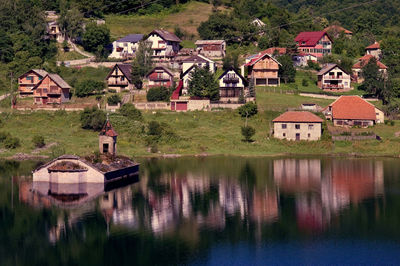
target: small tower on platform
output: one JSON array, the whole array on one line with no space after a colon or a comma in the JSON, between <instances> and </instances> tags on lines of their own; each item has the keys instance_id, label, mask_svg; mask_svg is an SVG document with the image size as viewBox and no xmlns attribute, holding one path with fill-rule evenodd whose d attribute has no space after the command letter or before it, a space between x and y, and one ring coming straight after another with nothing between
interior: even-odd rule
<instances>
[{"instance_id":1,"label":"small tower on platform","mask_svg":"<svg viewBox=\"0 0 400 266\"><path fill-rule=\"evenodd\" d=\"M99 150L101 154L108 154L114 156L116 155L117 149L117 138L118 134L117 133L113 128L110 122L107 113L107 119L102 129L99 134Z\"/></svg>"}]
</instances>

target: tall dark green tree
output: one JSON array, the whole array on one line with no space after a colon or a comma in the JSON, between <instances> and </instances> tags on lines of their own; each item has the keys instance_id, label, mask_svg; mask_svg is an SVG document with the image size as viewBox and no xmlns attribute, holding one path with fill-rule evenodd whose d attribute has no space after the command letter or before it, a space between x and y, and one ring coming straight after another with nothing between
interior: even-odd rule
<instances>
[{"instance_id":1,"label":"tall dark green tree","mask_svg":"<svg viewBox=\"0 0 400 266\"><path fill-rule=\"evenodd\" d=\"M219 100L219 87L217 82L212 74L207 67L202 68L198 67L194 67L196 68L190 73L190 78L188 87L188 92L190 96L202 97L203 98L208 98L212 101Z\"/></svg>"},{"instance_id":2,"label":"tall dark green tree","mask_svg":"<svg viewBox=\"0 0 400 266\"><path fill-rule=\"evenodd\" d=\"M279 67L279 72L278 70L279 75L283 80L286 83L294 82L296 73L296 69L294 68L292 58L288 55L282 55L277 58L281 65Z\"/></svg>"},{"instance_id":3,"label":"tall dark green tree","mask_svg":"<svg viewBox=\"0 0 400 266\"><path fill-rule=\"evenodd\" d=\"M110 30L104 25L96 25L96 23L92 22L87 25L85 31L83 35L82 42L84 47L87 51L96 53L97 58L98 57L102 57L106 56L106 51L105 47L110 43Z\"/></svg>"},{"instance_id":4,"label":"tall dark green tree","mask_svg":"<svg viewBox=\"0 0 400 266\"><path fill-rule=\"evenodd\" d=\"M67 10L67 8L63 7L60 12L60 15L58 21L59 26L66 39L74 39L79 36L82 32L83 19L83 15L76 6L72 8Z\"/></svg>"},{"instance_id":5,"label":"tall dark green tree","mask_svg":"<svg viewBox=\"0 0 400 266\"><path fill-rule=\"evenodd\" d=\"M145 76L153 67L152 54L153 52L151 48L151 42L141 41L138 46L138 50L136 52L134 60L132 62L132 71L131 75L132 81L136 88L138 89L142 89L143 85L143 80Z\"/></svg>"}]
</instances>

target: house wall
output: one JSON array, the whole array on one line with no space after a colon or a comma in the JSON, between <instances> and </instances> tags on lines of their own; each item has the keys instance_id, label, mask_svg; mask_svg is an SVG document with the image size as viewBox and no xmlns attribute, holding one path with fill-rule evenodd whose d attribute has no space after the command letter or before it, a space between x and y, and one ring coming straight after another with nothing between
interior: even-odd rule
<instances>
[{"instance_id":1,"label":"house wall","mask_svg":"<svg viewBox=\"0 0 400 266\"><path fill-rule=\"evenodd\" d=\"M362 69L360 68L352 68L352 74L354 79L355 77L355 82L357 83L361 83L365 80L364 79L362 75ZM379 69L379 72L385 76L387 75L387 69Z\"/></svg>"},{"instance_id":2,"label":"house wall","mask_svg":"<svg viewBox=\"0 0 400 266\"><path fill-rule=\"evenodd\" d=\"M18 78L18 81L19 85L18 90L21 96L32 96L33 92L32 91L33 87L37 85L38 83L43 77L39 76L39 75L32 71L31 71ZM30 78L32 80L27 80Z\"/></svg>"},{"instance_id":3,"label":"house wall","mask_svg":"<svg viewBox=\"0 0 400 266\"><path fill-rule=\"evenodd\" d=\"M378 60L379 60L382 54L381 49L368 49L367 48L366 53L373 56Z\"/></svg>"},{"instance_id":4,"label":"house wall","mask_svg":"<svg viewBox=\"0 0 400 266\"><path fill-rule=\"evenodd\" d=\"M285 122L287 123L279 122L275 122L274 125L274 137L279 139L296 140L296 134L300 134L300 140L308 140L312 141L319 140L322 132L321 123L303 123ZM300 129L296 129L295 127L296 125L300 125ZM282 126L284 124L286 125L286 129L283 129ZM313 127L308 127L311 126Z\"/></svg>"},{"instance_id":5,"label":"house wall","mask_svg":"<svg viewBox=\"0 0 400 266\"><path fill-rule=\"evenodd\" d=\"M151 74L147 76L147 87L150 88L160 86L168 87L172 87L173 85L173 77L168 74L167 72L158 70L151 73Z\"/></svg>"},{"instance_id":6,"label":"house wall","mask_svg":"<svg viewBox=\"0 0 400 266\"><path fill-rule=\"evenodd\" d=\"M333 68L333 69L321 76L318 76L318 86L321 88L325 88L325 86L329 85L331 80L336 81L340 82L339 83L339 85L343 85L343 88L346 89L350 88L351 84L351 79L349 74L347 74L342 70L338 67ZM338 78L338 73L342 73L342 77L340 78ZM334 73L333 78L331 77L330 73Z\"/></svg>"},{"instance_id":7,"label":"house wall","mask_svg":"<svg viewBox=\"0 0 400 266\"><path fill-rule=\"evenodd\" d=\"M278 63L271 58L270 57L266 57L261 60L257 62L254 66L250 67L249 68L249 74L248 72L249 77L253 78L255 79L255 83L256 85L279 86L280 84L280 80L278 76L278 73L279 67Z\"/></svg>"},{"instance_id":8,"label":"house wall","mask_svg":"<svg viewBox=\"0 0 400 266\"><path fill-rule=\"evenodd\" d=\"M42 182L63 183L67 183L71 184L83 182L90 183L104 183L104 175L100 172L89 165L79 160L73 159L60 159L55 161L47 166L33 173L33 182ZM88 169L87 171L74 173L69 172L63 173L61 172L49 173L48 169L55 164L62 162L70 162L75 163L79 165Z\"/></svg>"},{"instance_id":9,"label":"house wall","mask_svg":"<svg viewBox=\"0 0 400 266\"><path fill-rule=\"evenodd\" d=\"M109 57L114 58L121 59L133 56L138 48L138 43L126 42L120 42L114 41L113 44L113 50ZM117 48L122 48L123 50L119 52L118 53Z\"/></svg>"},{"instance_id":10,"label":"house wall","mask_svg":"<svg viewBox=\"0 0 400 266\"><path fill-rule=\"evenodd\" d=\"M209 99L199 100L194 100L190 99L188 102L187 109L188 111L201 110L208 110L210 107L210 101Z\"/></svg>"},{"instance_id":11,"label":"house wall","mask_svg":"<svg viewBox=\"0 0 400 266\"><path fill-rule=\"evenodd\" d=\"M198 53L207 57L216 58L221 58L225 56L225 49L226 45L224 41L222 44L207 44L197 45L196 50Z\"/></svg>"},{"instance_id":12,"label":"house wall","mask_svg":"<svg viewBox=\"0 0 400 266\"><path fill-rule=\"evenodd\" d=\"M354 126L367 127L375 125L373 120L357 120L341 119L337 119L333 118L333 122L334 126L345 127L350 127Z\"/></svg>"},{"instance_id":13,"label":"house wall","mask_svg":"<svg viewBox=\"0 0 400 266\"><path fill-rule=\"evenodd\" d=\"M377 108L375 108L376 118L376 123L384 123L384 112L380 110Z\"/></svg>"}]
</instances>

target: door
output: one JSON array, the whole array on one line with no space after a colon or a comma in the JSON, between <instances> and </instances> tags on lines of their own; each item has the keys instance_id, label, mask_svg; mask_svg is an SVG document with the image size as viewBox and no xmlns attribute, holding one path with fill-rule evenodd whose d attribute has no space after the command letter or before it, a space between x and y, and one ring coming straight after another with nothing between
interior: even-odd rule
<instances>
[{"instance_id":1,"label":"door","mask_svg":"<svg viewBox=\"0 0 400 266\"><path fill-rule=\"evenodd\" d=\"M108 153L109 148L109 144L107 143L103 143L103 153Z\"/></svg>"},{"instance_id":2,"label":"door","mask_svg":"<svg viewBox=\"0 0 400 266\"><path fill-rule=\"evenodd\" d=\"M187 102L177 102L176 105L176 110L181 111L186 111L187 109Z\"/></svg>"},{"instance_id":3,"label":"door","mask_svg":"<svg viewBox=\"0 0 400 266\"><path fill-rule=\"evenodd\" d=\"M299 141L300 139L300 133L296 133L296 141Z\"/></svg>"}]
</instances>

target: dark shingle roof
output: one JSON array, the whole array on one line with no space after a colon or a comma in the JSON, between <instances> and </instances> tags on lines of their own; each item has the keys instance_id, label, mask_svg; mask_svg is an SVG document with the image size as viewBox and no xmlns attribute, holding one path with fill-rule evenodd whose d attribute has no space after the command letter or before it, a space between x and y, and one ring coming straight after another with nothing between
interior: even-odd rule
<instances>
[{"instance_id":1,"label":"dark shingle roof","mask_svg":"<svg viewBox=\"0 0 400 266\"><path fill-rule=\"evenodd\" d=\"M138 42L142 39L144 35L142 34L130 34L116 41L119 42L129 42L134 43Z\"/></svg>"},{"instance_id":2,"label":"dark shingle roof","mask_svg":"<svg viewBox=\"0 0 400 266\"><path fill-rule=\"evenodd\" d=\"M57 74L51 74L47 75L56 83L59 84L57 85L64 89L68 88L69 89L72 87L66 82Z\"/></svg>"},{"instance_id":3,"label":"dark shingle roof","mask_svg":"<svg viewBox=\"0 0 400 266\"><path fill-rule=\"evenodd\" d=\"M117 65L122 72L128 80L130 82L131 82L131 78L132 66L129 64L117 64Z\"/></svg>"},{"instance_id":4,"label":"dark shingle roof","mask_svg":"<svg viewBox=\"0 0 400 266\"><path fill-rule=\"evenodd\" d=\"M177 42L181 43L181 39L176 36L176 35L165 30L157 29L158 30L153 30L150 34L154 33L158 35L163 39L168 41Z\"/></svg>"}]
</instances>

